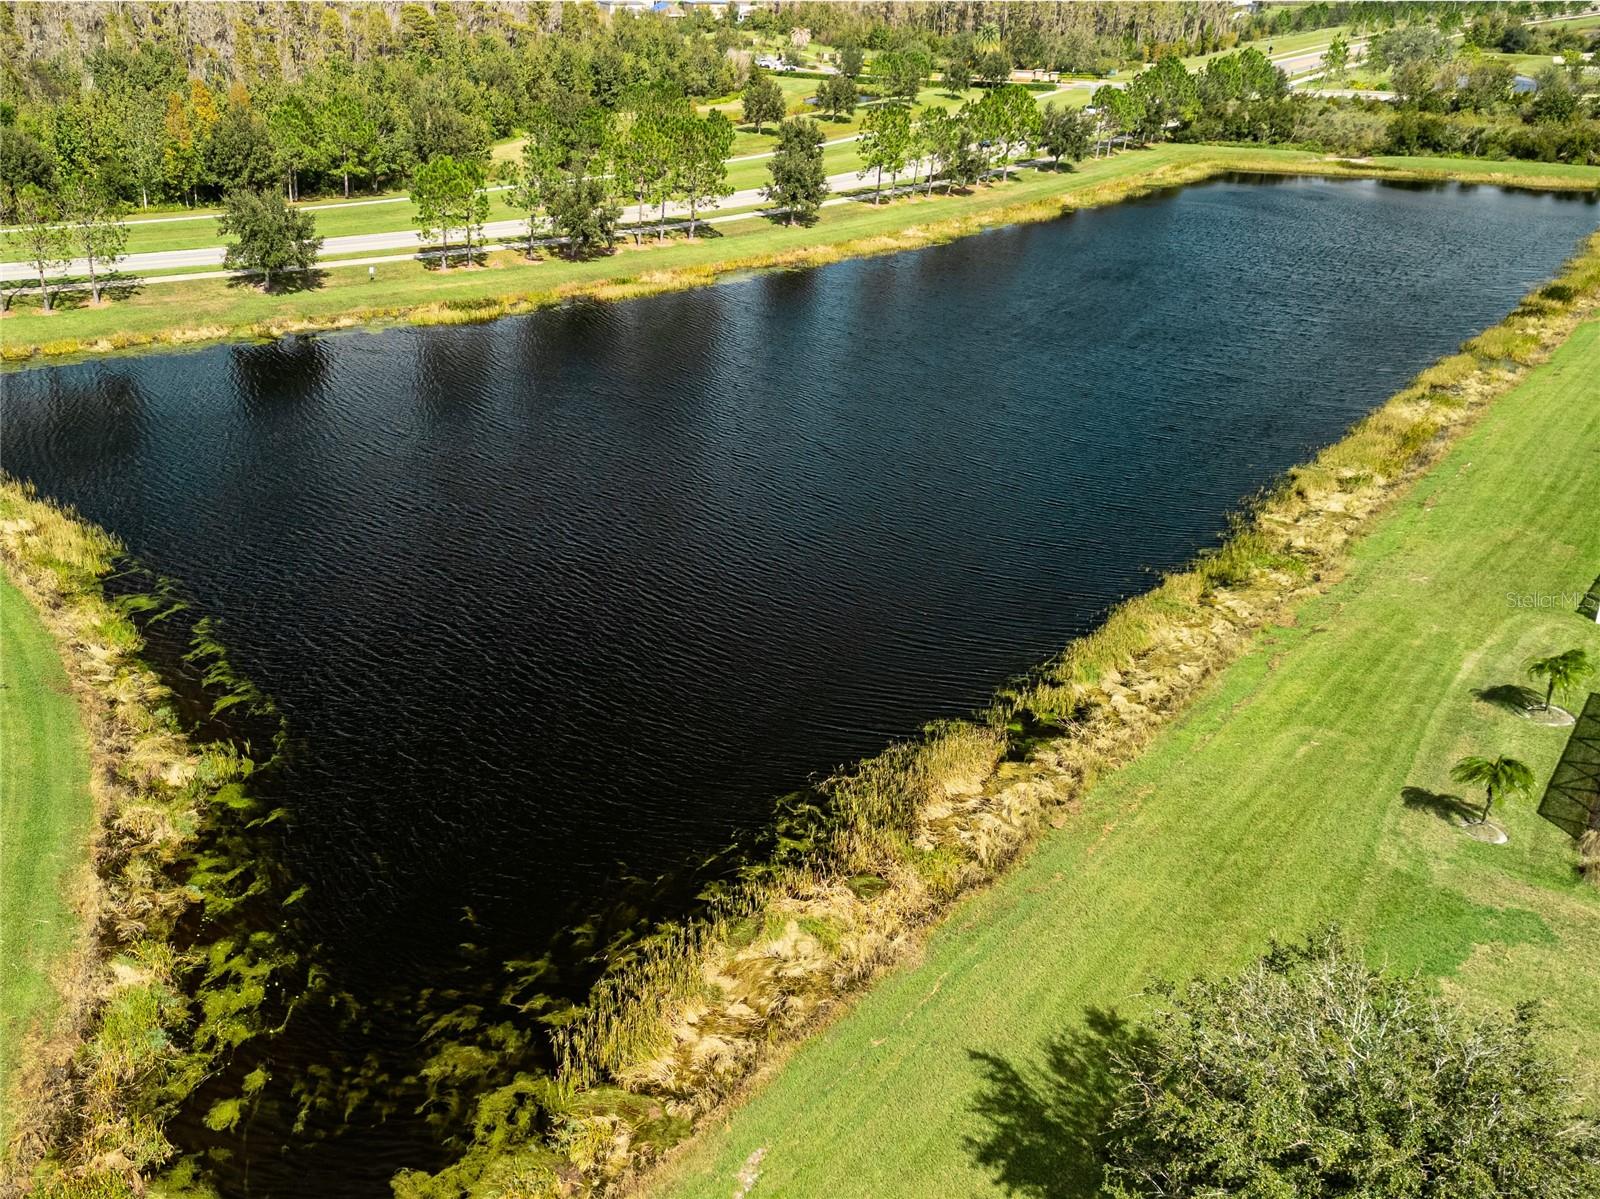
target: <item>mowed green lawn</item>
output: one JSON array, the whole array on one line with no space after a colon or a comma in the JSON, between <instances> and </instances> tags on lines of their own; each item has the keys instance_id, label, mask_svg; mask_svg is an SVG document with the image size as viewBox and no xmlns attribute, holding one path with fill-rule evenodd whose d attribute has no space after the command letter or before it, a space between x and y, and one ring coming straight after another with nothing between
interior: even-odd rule
<instances>
[{"instance_id":1,"label":"mowed green lawn","mask_svg":"<svg viewBox=\"0 0 1600 1199\"><path fill-rule=\"evenodd\" d=\"M0 1145L9 1139L20 1039L30 1027L50 1018L57 1001L49 976L53 965L79 941L82 931L65 892L87 861L91 812L87 739L56 648L26 598L0 572Z\"/></svg>"},{"instance_id":2,"label":"mowed green lawn","mask_svg":"<svg viewBox=\"0 0 1600 1199\"><path fill-rule=\"evenodd\" d=\"M1449 782L1449 768L1464 753L1515 754L1546 780L1568 737L1474 698L1474 690L1522 681L1529 656L1580 645L1600 654L1600 630L1571 610L1600 569L1600 527L1592 507L1600 479L1600 322L1590 321L1551 361L1500 402L1354 552L1350 572L1329 594L1304 604L1287 627L1269 628L1190 712L1135 763L1102 781L1072 818L1000 885L963 903L932 937L921 962L890 974L832 1028L801 1047L746 1104L669 1166L651 1194L724 1199L750 1155L765 1150L752 1199L1093 1194L1094 1171L1081 1115L1096 1044L1084 1026L1096 1011L1138 1016L1149 983L1232 970L1279 938L1340 919L1378 963L1425 974L1467 1006L1503 1008L1525 998L1544 1000L1552 1047L1570 1063L1591 1101L1600 1100L1599 891L1575 881L1571 842L1522 802L1497 811L1511 842L1498 848L1467 837L1453 824L1456 806L1480 801ZM1514 602L1518 595L1571 596L1543 608Z\"/></svg>"}]
</instances>

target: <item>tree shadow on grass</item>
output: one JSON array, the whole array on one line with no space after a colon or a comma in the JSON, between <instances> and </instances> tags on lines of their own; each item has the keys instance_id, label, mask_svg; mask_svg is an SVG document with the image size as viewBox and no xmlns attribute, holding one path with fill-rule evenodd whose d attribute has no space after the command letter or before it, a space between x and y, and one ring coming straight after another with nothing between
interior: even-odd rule
<instances>
[{"instance_id":1,"label":"tree shadow on grass","mask_svg":"<svg viewBox=\"0 0 1600 1199\"><path fill-rule=\"evenodd\" d=\"M1401 798L1407 807L1431 812L1441 820L1454 823L1461 819L1476 821L1481 813L1481 805L1473 806L1461 797L1452 794L1435 792L1419 787L1408 786L1401 790Z\"/></svg>"},{"instance_id":2,"label":"tree shadow on grass","mask_svg":"<svg viewBox=\"0 0 1600 1199\"><path fill-rule=\"evenodd\" d=\"M107 276L102 291L104 298L112 300L123 300L130 299L142 292L145 282L140 276L118 272Z\"/></svg>"},{"instance_id":3,"label":"tree shadow on grass","mask_svg":"<svg viewBox=\"0 0 1600 1199\"><path fill-rule=\"evenodd\" d=\"M280 296L320 289L326 281L326 271L318 268L305 271L285 271L274 275L270 287L264 288L258 273L229 275L227 286L231 288L255 290L269 296Z\"/></svg>"},{"instance_id":4,"label":"tree shadow on grass","mask_svg":"<svg viewBox=\"0 0 1600 1199\"><path fill-rule=\"evenodd\" d=\"M819 214L815 212L796 212L791 223L788 211L780 209L767 209L761 211L760 215L766 217L771 224L786 227L791 226L809 228L817 224L819 219Z\"/></svg>"},{"instance_id":5,"label":"tree shadow on grass","mask_svg":"<svg viewBox=\"0 0 1600 1199\"><path fill-rule=\"evenodd\" d=\"M1529 711L1541 706L1544 699L1543 695L1526 686L1507 683L1472 690L1473 697L1477 700L1517 715L1524 715Z\"/></svg>"},{"instance_id":6,"label":"tree shadow on grass","mask_svg":"<svg viewBox=\"0 0 1600 1199\"><path fill-rule=\"evenodd\" d=\"M984 1134L967 1138L966 1146L978 1163L989 1170L1004 1194L1037 1199L1086 1199L1097 1194L1102 1183L1104 1130L1118 1096L1115 1063L1139 1046L1142 1035L1113 1009L1090 1008L1081 1027L1046 1043L1042 1062L1022 1069L999 1056L973 1051L969 1054L984 1071L984 1085L972 1107L986 1123Z\"/></svg>"}]
</instances>

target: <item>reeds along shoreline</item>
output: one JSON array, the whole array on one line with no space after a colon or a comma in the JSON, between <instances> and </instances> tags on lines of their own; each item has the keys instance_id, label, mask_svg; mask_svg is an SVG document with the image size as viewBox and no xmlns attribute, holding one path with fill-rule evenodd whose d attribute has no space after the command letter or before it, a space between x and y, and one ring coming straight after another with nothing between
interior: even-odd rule
<instances>
[{"instance_id":1,"label":"reeds along shoreline","mask_svg":"<svg viewBox=\"0 0 1600 1199\"><path fill-rule=\"evenodd\" d=\"M536 1104L542 1109L519 1123L543 1135L506 1136L509 1119L486 1121L492 1134L440 1176L402 1175L398 1196L601 1193L625 1183L744 1087L773 1049L827 1020L871 976L904 956L959 895L989 882L1050 825L1064 825L1092 782L1131 759L1247 647L1254 633L1339 579L1346 548L1434 462L1483 410L1600 308L1600 234L1595 234L1553 282L1528 295L1510 316L1430 367L1311 462L1290 470L1237 518L1221 544L1149 592L1118 605L1098 629L997 695L991 707L968 721L945 722L784 803L771 859L746 866L739 881L709 898L699 918L668 928L614 960L585 1005L552 1029L562 1064L559 1080L537 1093L485 1095L480 1114Z\"/></svg>"},{"instance_id":2,"label":"reeds along shoreline","mask_svg":"<svg viewBox=\"0 0 1600 1199\"><path fill-rule=\"evenodd\" d=\"M93 339L62 338L40 343L0 344L0 361L12 363L89 354L113 354L153 347L189 347L230 340L268 340L288 335L397 324L422 326L472 324L529 313L576 299L608 301L634 299L710 285L730 276L762 270L798 269L940 244L999 226L1051 220L1078 209L1097 207L1234 172L1436 182L1457 180L1552 190L1594 191L1594 185L1555 175L1538 175L1536 163L1518 163L1504 175L1464 175L1432 168L1401 168L1346 159L1289 159L1266 151L1234 152L1225 158L1199 158L1093 184L1034 200L1000 204L966 216L915 222L896 232L747 255L710 264L650 269L611 278L481 298L419 302L415 304L353 307L336 315L283 317L237 324L182 326L149 332L120 332Z\"/></svg>"},{"instance_id":3,"label":"reeds along shoreline","mask_svg":"<svg viewBox=\"0 0 1600 1199\"><path fill-rule=\"evenodd\" d=\"M123 548L112 536L0 475L0 558L8 575L34 606L60 651L90 741L93 821L89 874L73 895L87 934L85 951L60 965L54 980L63 1000L58 1020L32 1035L17 1079L6 1080L19 1117L0 1178L39 1196L131 1196L174 1155L162 1129L166 1119L210 1071L218 1057L266 1029L277 1016L267 998L268 982L298 983L300 962L265 933L237 936L256 922L249 908L272 890L271 864L258 856L261 826L272 822L247 789L258 766L223 728L236 720L268 731L275 757L283 739L283 724L270 700L234 672L208 620L184 627L186 671L194 676L193 694L177 695L149 667L142 627L181 619L183 606L159 580L131 579Z\"/></svg>"}]
</instances>

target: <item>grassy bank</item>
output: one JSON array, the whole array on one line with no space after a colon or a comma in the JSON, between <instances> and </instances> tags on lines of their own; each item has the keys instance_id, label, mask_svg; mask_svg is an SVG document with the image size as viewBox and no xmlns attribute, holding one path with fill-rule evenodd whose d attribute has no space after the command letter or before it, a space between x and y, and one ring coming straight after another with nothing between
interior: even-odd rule
<instances>
[{"instance_id":1,"label":"grassy bank","mask_svg":"<svg viewBox=\"0 0 1600 1199\"><path fill-rule=\"evenodd\" d=\"M1073 171L1021 170L1008 183L977 187L970 194L900 200L880 206L852 202L824 209L814 225L792 227L756 215L722 224L694 242L679 238L576 263L554 256L530 263L512 251L491 255L488 267L442 272L411 260L383 266L375 283L361 271L329 271L317 287L268 297L249 285L222 280L147 287L130 298L98 307L79 306L48 315L28 308L0 320L0 355L11 361L395 323L464 323L535 310L573 297L626 298L712 283L731 272L812 265L941 242L1005 223L1049 219L1075 208L1109 203L1140 192L1233 171L1296 173L1438 181L1457 179L1556 189L1600 190L1600 168L1442 159L1377 159L1354 163L1299 151L1177 145L1163 145L1083 162Z\"/></svg>"},{"instance_id":2,"label":"grassy bank","mask_svg":"<svg viewBox=\"0 0 1600 1199\"><path fill-rule=\"evenodd\" d=\"M1552 647L1600 649L1600 630L1566 609L1519 606L1517 595L1583 593L1600 558L1600 527L1589 512L1599 479L1600 410L1591 402L1600 367L1600 322L1592 318L1507 394L1350 552L1333 587L1295 602L1250 636L1247 649L1178 723L1161 733L1138 758L1080 793L1056 831L1015 875L964 903L929 941L919 962L885 980L828 1032L801 1047L758 1094L663 1173L653 1195L724 1196L759 1155L759 1196L1093 1195L1096 1175L1086 1114L1098 1102L1083 1063L1092 1056L1097 1012L1137 1016L1148 983L1235 968L1279 937L1336 917L1393 969L1421 972L1470 1007L1543 999L1555 1045L1593 1101L1600 1100L1600 1001L1592 982L1600 945L1600 893L1575 880L1571 842L1522 804L1497 811L1511 843L1492 847L1462 834L1453 819L1478 798L1449 782L1449 767L1463 753L1514 754L1546 779L1566 740L1566 730L1536 726L1480 694L1499 685L1523 683L1527 658ZM1500 334L1473 344L1477 365L1452 359L1423 375L1423 388L1455 387L1513 345ZM1136 713L1146 700L1112 681Z\"/></svg>"},{"instance_id":3,"label":"grassy bank","mask_svg":"<svg viewBox=\"0 0 1600 1199\"><path fill-rule=\"evenodd\" d=\"M71 957L85 948L86 932L73 898L81 899L87 886L89 835L92 822L87 738L56 648L28 600L0 573L0 1081L0 1145L6 1143L26 1097L19 1093L24 1045L46 1037L62 1006L55 985Z\"/></svg>"}]
</instances>

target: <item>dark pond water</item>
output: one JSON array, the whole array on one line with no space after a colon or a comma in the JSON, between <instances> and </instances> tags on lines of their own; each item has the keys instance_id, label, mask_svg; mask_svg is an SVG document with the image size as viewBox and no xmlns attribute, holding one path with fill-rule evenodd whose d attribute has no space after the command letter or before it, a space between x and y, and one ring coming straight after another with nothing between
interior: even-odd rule
<instances>
[{"instance_id":1,"label":"dark pond water","mask_svg":"<svg viewBox=\"0 0 1600 1199\"><path fill-rule=\"evenodd\" d=\"M1597 226L1594 203L1486 188L1408 188L1363 182L1231 180L931 249L616 306L583 306L471 328L383 332L36 370L4 378L3 465L108 527L222 621L238 662L285 709L292 727L290 867L310 888L303 915L355 995L413 995L465 969L462 941L494 958L533 949L552 926L607 895L625 871L657 873L763 819L772 797L942 715L960 714L1214 537L1237 502L1329 440L1418 369L1505 313ZM320 1194L383 1194L382 1176L413 1154L360 1133L315 1157L317 1174L257 1172L251 1193L291 1193L312 1176ZM367 1034L408 1043L403 1017Z\"/></svg>"}]
</instances>

